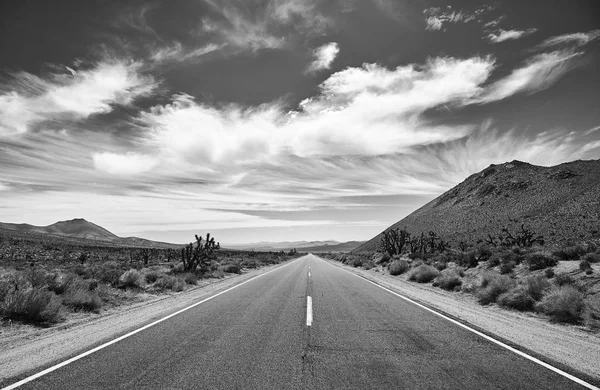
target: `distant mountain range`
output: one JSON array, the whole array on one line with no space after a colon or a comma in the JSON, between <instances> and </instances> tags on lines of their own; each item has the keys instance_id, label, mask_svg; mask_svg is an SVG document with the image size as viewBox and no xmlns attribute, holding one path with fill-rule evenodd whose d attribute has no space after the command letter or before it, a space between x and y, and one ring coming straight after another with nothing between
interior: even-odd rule
<instances>
[{"instance_id":1,"label":"distant mountain range","mask_svg":"<svg viewBox=\"0 0 600 390\"><path fill-rule=\"evenodd\" d=\"M301 252L349 252L365 242L362 241L351 241L347 242L329 241L296 241L294 242L262 242L249 244L229 245L224 245L230 249L263 251L288 251L294 248Z\"/></svg>"},{"instance_id":2,"label":"distant mountain range","mask_svg":"<svg viewBox=\"0 0 600 390\"><path fill-rule=\"evenodd\" d=\"M117 245L137 247L177 248L182 246L180 245L153 241L135 237L130 237L122 238L99 226L84 219L79 218L65 221L61 221L47 226L37 226L26 224L0 223L0 229L2 229L24 233L43 234L68 238L84 240L90 240L111 243Z\"/></svg>"},{"instance_id":3,"label":"distant mountain range","mask_svg":"<svg viewBox=\"0 0 600 390\"><path fill-rule=\"evenodd\" d=\"M390 227L408 230L413 234L434 231L445 240L450 240L454 247L461 241L473 244L490 234L496 237L504 226L514 232L523 224L544 237L547 243L559 245L581 241L600 241L600 160L575 161L550 167L537 166L515 160L504 164L492 165L480 172L472 175L464 181ZM356 248L355 252L376 250L380 243L381 233L367 242Z\"/></svg>"}]
</instances>

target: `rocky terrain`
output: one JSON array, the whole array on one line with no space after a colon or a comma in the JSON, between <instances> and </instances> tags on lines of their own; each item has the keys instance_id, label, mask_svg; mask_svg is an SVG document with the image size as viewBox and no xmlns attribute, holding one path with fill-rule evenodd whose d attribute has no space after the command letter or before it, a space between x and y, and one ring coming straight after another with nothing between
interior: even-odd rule
<instances>
[{"instance_id":1,"label":"rocky terrain","mask_svg":"<svg viewBox=\"0 0 600 390\"><path fill-rule=\"evenodd\" d=\"M475 174L390 227L404 229L414 234L433 230L455 247L461 241L474 244L490 235L498 235L503 226L515 232L523 224L544 237L547 245L561 246L576 242L591 242L600 240L600 160L576 161L549 167L537 166L518 161L491 166ZM353 252L375 251L380 243L380 234L357 248Z\"/></svg>"}]
</instances>

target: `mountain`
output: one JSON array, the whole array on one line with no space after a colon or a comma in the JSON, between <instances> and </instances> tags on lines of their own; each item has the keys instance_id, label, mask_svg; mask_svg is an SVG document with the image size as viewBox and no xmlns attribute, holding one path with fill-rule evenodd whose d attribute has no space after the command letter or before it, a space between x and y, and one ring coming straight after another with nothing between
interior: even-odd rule
<instances>
[{"instance_id":1,"label":"mountain","mask_svg":"<svg viewBox=\"0 0 600 390\"><path fill-rule=\"evenodd\" d=\"M275 242L262 242L247 244L241 244L223 245L230 249L246 250L265 251L287 251L294 248L299 251L306 252L319 251L324 252L329 251L344 252L352 250L362 243L357 241L341 242L331 240L329 241L297 241Z\"/></svg>"},{"instance_id":2,"label":"mountain","mask_svg":"<svg viewBox=\"0 0 600 390\"><path fill-rule=\"evenodd\" d=\"M173 244L158 242L135 237L130 237L122 238L114 234L102 227L80 218L64 221L60 221L47 226L36 226L28 224L20 224L4 223L0 222L0 229L15 231L21 233L30 233L43 234L68 238L106 242L124 246L147 247L170 247L174 248L180 246Z\"/></svg>"},{"instance_id":3,"label":"mountain","mask_svg":"<svg viewBox=\"0 0 600 390\"><path fill-rule=\"evenodd\" d=\"M414 234L433 230L445 240L450 240L454 247L461 241L473 244L490 234L496 237L504 226L513 231L520 229L522 224L543 236L548 244L564 244L570 241L600 240L600 160L576 161L549 167L537 166L515 160L504 164L492 165L480 172L470 176L461 183L394 224L390 227L404 229ZM357 248L355 252L377 250L382 233Z\"/></svg>"},{"instance_id":4,"label":"mountain","mask_svg":"<svg viewBox=\"0 0 600 390\"><path fill-rule=\"evenodd\" d=\"M347 242L335 244L318 245L318 246L305 247L301 249L304 252L349 252L355 249L366 242L363 241L349 241Z\"/></svg>"}]
</instances>

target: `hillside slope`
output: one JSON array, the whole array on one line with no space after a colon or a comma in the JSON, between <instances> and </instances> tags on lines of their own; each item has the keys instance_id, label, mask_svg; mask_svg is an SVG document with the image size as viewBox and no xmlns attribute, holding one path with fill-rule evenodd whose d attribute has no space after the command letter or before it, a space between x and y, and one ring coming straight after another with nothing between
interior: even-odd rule
<instances>
[{"instance_id":1,"label":"hillside slope","mask_svg":"<svg viewBox=\"0 0 600 390\"><path fill-rule=\"evenodd\" d=\"M135 237L129 237L123 238L116 235L104 228L81 218L78 218L66 221L60 221L47 226L37 226L26 224L0 223L0 229L12 231L22 234L37 234L48 235L74 239L104 242L121 246L144 247L178 248L180 245L158 242Z\"/></svg>"},{"instance_id":2,"label":"hillside slope","mask_svg":"<svg viewBox=\"0 0 600 390\"><path fill-rule=\"evenodd\" d=\"M600 160L577 161L550 167L543 167L517 161L491 166L476 174L471 175L466 180L420 208L391 227L405 229L414 234L432 230L456 246L459 241L465 241L472 244L490 234L497 235L501 228L518 229L522 223L544 237L548 244L560 244L569 241L600 239ZM353 251L375 251L380 242L381 233Z\"/></svg>"}]
</instances>

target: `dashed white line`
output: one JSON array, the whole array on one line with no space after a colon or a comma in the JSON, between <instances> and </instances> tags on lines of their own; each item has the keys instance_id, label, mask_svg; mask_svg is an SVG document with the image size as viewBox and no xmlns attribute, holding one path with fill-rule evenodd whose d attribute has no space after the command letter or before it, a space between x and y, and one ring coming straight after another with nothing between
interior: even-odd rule
<instances>
[{"instance_id":1,"label":"dashed white line","mask_svg":"<svg viewBox=\"0 0 600 390\"><path fill-rule=\"evenodd\" d=\"M2 388L0 390L12 390L58 369L83 358L109 346L151 327L180 314L188 310L246 284L270 273L281 269L295 262L295 260L289 263L258 275L224 290L200 301L186 307L176 312L159 319L153 322L103 344L62 362L12 384ZM311 306L310 320L312 324L312 308ZM310 326L307 318L307 325ZM310 297L309 298L309 304L311 304Z\"/></svg>"},{"instance_id":2,"label":"dashed white line","mask_svg":"<svg viewBox=\"0 0 600 390\"><path fill-rule=\"evenodd\" d=\"M310 296L307 296L307 316L306 325L310 327L312 325L313 319L312 299Z\"/></svg>"}]
</instances>

